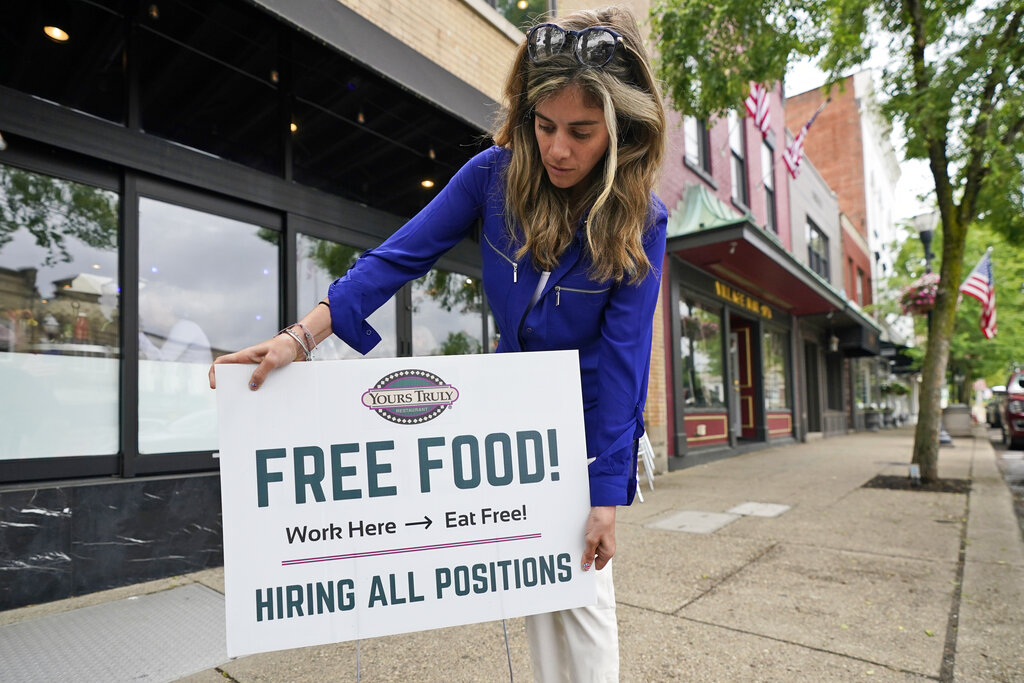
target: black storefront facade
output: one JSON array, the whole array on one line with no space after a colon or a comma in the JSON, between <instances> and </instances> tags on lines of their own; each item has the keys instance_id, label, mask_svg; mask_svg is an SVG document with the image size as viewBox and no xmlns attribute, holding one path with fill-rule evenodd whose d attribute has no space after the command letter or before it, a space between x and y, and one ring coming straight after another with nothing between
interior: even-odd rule
<instances>
[{"instance_id":1,"label":"black storefront facade","mask_svg":"<svg viewBox=\"0 0 1024 683\"><path fill-rule=\"evenodd\" d=\"M317 303L332 278L417 211L479 147L496 105L484 96L339 3L248 2L244 0L74 0L58 3L18 3L6 8L0 36L0 199L0 584L0 610L222 564L215 411L205 377L211 358L268 337ZM493 336L479 283L478 250L467 240L424 278L406 287L371 320L384 338L376 354L404 356L487 351ZM326 344L323 358L349 357L340 344ZM66 41L44 35L43 26L62 27Z\"/></svg>"},{"instance_id":2,"label":"black storefront facade","mask_svg":"<svg viewBox=\"0 0 1024 683\"><path fill-rule=\"evenodd\" d=\"M713 197L702 198L708 211L687 211L669 223L667 278L663 284L666 304L666 367L671 368L668 397L669 469L684 467L758 448L842 434L863 426L853 393L856 358L879 354L879 330L875 324L819 276L796 259L777 239L747 216L740 218L715 206Z\"/></svg>"}]
</instances>

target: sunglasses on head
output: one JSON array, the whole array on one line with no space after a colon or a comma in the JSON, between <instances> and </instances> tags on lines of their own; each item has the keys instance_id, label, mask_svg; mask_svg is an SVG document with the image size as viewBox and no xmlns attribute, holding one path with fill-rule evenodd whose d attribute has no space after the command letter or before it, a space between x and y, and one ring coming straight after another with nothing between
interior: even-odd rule
<instances>
[{"instance_id":1,"label":"sunglasses on head","mask_svg":"<svg viewBox=\"0 0 1024 683\"><path fill-rule=\"evenodd\" d=\"M608 28L602 27L591 27L578 31L567 30L555 24L543 23L531 28L527 35L527 51L532 62L541 63L546 61L568 49L572 52L579 64L588 67L603 67L613 58L617 45L623 42L622 35Z\"/></svg>"}]
</instances>

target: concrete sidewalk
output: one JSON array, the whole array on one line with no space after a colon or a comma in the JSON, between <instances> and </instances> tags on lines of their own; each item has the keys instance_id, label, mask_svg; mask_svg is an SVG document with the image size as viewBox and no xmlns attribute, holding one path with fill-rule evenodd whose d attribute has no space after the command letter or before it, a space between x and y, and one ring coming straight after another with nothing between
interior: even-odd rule
<instances>
[{"instance_id":1,"label":"concrete sidewalk","mask_svg":"<svg viewBox=\"0 0 1024 683\"><path fill-rule=\"evenodd\" d=\"M620 510L615 567L623 681L762 681L907 680L1024 681L1024 546L1008 489L997 470L994 453L983 430L940 451L941 477L972 480L969 494L863 488L877 474L906 475L906 468L885 463L909 461L913 436L909 428L853 435L759 451L659 476L654 491L644 490L645 502ZM501 621L229 660L223 654L223 574L211 571L0 613L0 671L16 672L19 681L61 679L61 670L52 668L55 649L65 653L66 680L187 680L193 683L352 680L375 681L502 681L511 677ZM522 618L507 622L513 679L532 680Z\"/></svg>"}]
</instances>

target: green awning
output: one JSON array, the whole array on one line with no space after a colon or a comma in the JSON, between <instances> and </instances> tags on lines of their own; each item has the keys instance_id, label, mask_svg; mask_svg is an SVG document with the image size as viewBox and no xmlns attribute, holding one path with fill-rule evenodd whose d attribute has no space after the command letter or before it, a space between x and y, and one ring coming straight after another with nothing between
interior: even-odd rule
<instances>
[{"instance_id":1,"label":"green awning","mask_svg":"<svg viewBox=\"0 0 1024 683\"><path fill-rule=\"evenodd\" d=\"M694 184L687 187L682 198L669 216L667 229L669 238L691 233L697 231L748 222L755 225L755 219L749 211L742 213L724 202L713 194L703 185Z\"/></svg>"}]
</instances>

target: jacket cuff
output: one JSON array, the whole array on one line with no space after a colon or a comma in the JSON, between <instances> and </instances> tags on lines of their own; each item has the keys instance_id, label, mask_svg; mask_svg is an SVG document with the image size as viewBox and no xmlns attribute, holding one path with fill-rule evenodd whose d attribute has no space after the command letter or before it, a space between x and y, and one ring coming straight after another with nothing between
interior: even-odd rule
<instances>
[{"instance_id":1,"label":"jacket cuff","mask_svg":"<svg viewBox=\"0 0 1024 683\"><path fill-rule=\"evenodd\" d=\"M341 286L344 278L333 282L329 289L328 298L331 315L332 332L343 341L357 351L364 355L374 348L381 340L381 336L360 314L358 306L353 306L353 301L361 300L362 294L355 286L349 283L349 291L345 292Z\"/></svg>"},{"instance_id":2,"label":"jacket cuff","mask_svg":"<svg viewBox=\"0 0 1024 683\"><path fill-rule=\"evenodd\" d=\"M591 506L631 505L636 491L636 476L625 477L607 474L592 475L589 480Z\"/></svg>"}]
</instances>

